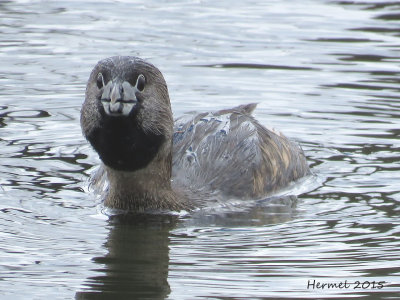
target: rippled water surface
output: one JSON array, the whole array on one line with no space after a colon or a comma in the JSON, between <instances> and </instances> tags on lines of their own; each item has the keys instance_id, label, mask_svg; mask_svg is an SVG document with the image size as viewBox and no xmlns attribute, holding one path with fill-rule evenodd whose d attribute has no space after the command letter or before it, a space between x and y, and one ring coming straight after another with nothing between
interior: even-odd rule
<instances>
[{"instance_id":1,"label":"rippled water surface","mask_svg":"<svg viewBox=\"0 0 400 300\"><path fill-rule=\"evenodd\" d=\"M400 95L400 4L395 1L299 1L145 1L40 1L0 1L0 298L9 299L218 299L327 298L399 299L400 291L400 224L399 214L400 188ZM88 177L100 160L81 135L79 114L87 79L94 64L103 57L118 55L141 55L162 69L169 87L173 110L176 116L191 110L213 110L250 102L259 102L255 115L266 126L277 128L302 145L315 176L291 191L299 197L280 197L261 203L238 204L228 208L216 208L184 216L141 216L107 217L98 199L88 191ZM323 283L337 283L336 287L322 287Z\"/></svg>"}]
</instances>

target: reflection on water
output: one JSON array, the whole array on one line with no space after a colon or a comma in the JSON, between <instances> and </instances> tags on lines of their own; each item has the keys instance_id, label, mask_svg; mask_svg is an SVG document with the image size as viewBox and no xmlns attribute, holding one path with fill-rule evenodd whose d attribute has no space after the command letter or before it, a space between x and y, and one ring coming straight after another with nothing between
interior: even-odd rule
<instances>
[{"instance_id":1,"label":"reflection on water","mask_svg":"<svg viewBox=\"0 0 400 300\"><path fill-rule=\"evenodd\" d=\"M45 296L52 299L114 299L119 298L154 299L221 299L328 298L395 299L400 292L399 251L400 242L399 201L400 98L399 93L399 3L380 1L243 1L235 3L206 1L168 2L155 0L140 4L127 1L17 1L0 1L0 173L0 298L40 299ZM87 191L87 178L99 160L82 136L79 124L79 113L89 72L99 59L116 54L141 56L148 59L161 69L167 80L175 116L194 110L214 110L251 102L259 102L255 115L263 125L276 128L302 144L315 177L292 190L299 198L287 196L246 203L232 202L183 216L145 216L132 215L107 217L97 199ZM351 288L315 289L308 287L309 280L324 283L352 282ZM364 288L355 288L355 281L364 282ZM383 288L378 288L372 282L383 282Z\"/></svg>"},{"instance_id":2,"label":"reflection on water","mask_svg":"<svg viewBox=\"0 0 400 300\"><path fill-rule=\"evenodd\" d=\"M86 291L77 292L76 299L163 299L170 293L170 288L167 281L169 261L169 239L170 231L174 226L178 220L178 216L164 215L133 215L117 215L110 219L110 231L105 246L108 252L106 256L93 258L93 262L105 266L101 269L104 274L89 278L89 282L84 285L90 286Z\"/></svg>"}]
</instances>

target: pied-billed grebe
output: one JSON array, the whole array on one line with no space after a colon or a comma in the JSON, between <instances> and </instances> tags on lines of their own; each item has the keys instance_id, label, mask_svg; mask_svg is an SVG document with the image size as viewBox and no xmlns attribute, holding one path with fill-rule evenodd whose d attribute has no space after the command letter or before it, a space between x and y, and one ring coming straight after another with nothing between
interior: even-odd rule
<instances>
[{"instance_id":1,"label":"pied-billed grebe","mask_svg":"<svg viewBox=\"0 0 400 300\"><path fill-rule=\"evenodd\" d=\"M175 210L188 209L202 205L192 200L190 195L205 193L216 193L230 198L251 199L263 198L286 186L291 182L310 173L304 154L300 147L282 135L266 129L251 116L256 104L250 104L212 113L190 114L178 119L174 124L167 86L161 72L153 65L137 57L116 56L99 61L93 70L87 83L86 98L81 111L81 125L85 136L99 155L103 163L109 184L109 188L105 201L106 206L113 208L141 211L158 209L165 210Z\"/></svg>"}]
</instances>

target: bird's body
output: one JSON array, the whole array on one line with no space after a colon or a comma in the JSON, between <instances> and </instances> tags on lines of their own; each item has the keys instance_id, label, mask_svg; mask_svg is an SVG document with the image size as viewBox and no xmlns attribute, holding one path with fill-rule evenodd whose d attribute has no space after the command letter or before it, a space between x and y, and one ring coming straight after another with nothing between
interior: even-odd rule
<instances>
[{"instance_id":1,"label":"bird's body","mask_svg":"<svg viewBox=\"0 0 400 300\"><path fill-rule=\"evenodd\" d=\"M256 104L250 104L211 113L190 114L173 121L167 87L161 73L156 67L140 59L132 57L112 57L98 63L90 76L81 115L81 123L84 134L101 158L109 185L109 190L105 200L105 205L114 208L142 211L155 209L170 210L189 209L203 205L204 201L195 200L203 194L214 193L230 198L251 199L263 198L286 186L291 182L310 173L304 154L300 147L282 135L266 129L251 116Z\"/></svg>"},{"instance_id":2,"label":"bird's body","mask_svg":"<svg viewBox=\"0 0 400 300\"><path fill-rule=\"evenodd\" d=\"M173 177L180 185L215 191L225 196L240 199L260 199L273 193L299 178L309 173L309 170L303 152L298 145L277 132L267 129L251 116L256 104L250 104L211 113L204 113L191 115L176 119L173 148L173 166L172 171Z\"/></svg>"}]
</instances>

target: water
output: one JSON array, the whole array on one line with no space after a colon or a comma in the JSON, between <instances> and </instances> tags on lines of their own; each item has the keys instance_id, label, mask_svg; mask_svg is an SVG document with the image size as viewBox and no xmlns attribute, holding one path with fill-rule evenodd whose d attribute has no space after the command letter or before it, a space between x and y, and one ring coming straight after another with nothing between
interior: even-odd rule
<instances>
[{"instance_id":1,"label":"water","mask_svg":"<svg viewBox=\"0 0 400 300\"><path fill-rule=\"evenodd\" d=\"M400 4L396 2L372 1L283 1L279 0L230 2L226 1L149 1L145 4L133 1L16 1L0 1L0 299L7 299L127 299L226 299L321 298L397 299L400 291L399 148ZM316 178L300 187L297 201L290 198L275 199L266 203L215 209L184 216L127 216L123 218L108 218L97 198L87 190L89 174L99 162L98 157L82 137L79 124L79 113L88 76L96 61L111 55L137 55L148 59L162 70L168 83L175 116L191 110L214 110L250 102L259 102L255 115L264 125L276 128L302 144ZM345 287L315 289L317 283L347 283Z\"/></svg>"}]
</instances>

